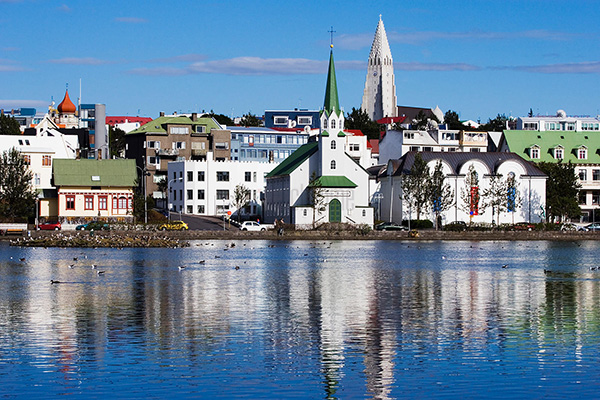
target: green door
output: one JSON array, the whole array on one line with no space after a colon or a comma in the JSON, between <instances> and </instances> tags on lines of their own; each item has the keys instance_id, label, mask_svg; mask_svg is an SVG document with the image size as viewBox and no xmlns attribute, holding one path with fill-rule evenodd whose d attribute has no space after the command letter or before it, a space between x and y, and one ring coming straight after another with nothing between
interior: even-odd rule
<instances>
[{"instance_id":1,"label":"green door","mask_svg":"<svg viewBox=\"0 0 600 400\"><path fill-rule=\"evenodd\" d=\"M329 222L341 222L341 204L339 200L335 199L334 199L330 201L329 206Z\"/></svg>"}]
</instances>

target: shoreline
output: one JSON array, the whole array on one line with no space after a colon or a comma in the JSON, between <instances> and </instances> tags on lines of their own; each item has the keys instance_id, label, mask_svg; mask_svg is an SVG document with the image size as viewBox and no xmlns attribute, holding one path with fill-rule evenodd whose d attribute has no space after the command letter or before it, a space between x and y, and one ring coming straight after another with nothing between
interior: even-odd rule
<instances>
[{"instance_id":1,"label":"shoreline","mask_svg":"<svg viewBox=\"0 0 600 400\"><path fill-rule=\"evenodd\" d=\"M0 236L1 241L10 241L11 246L42 247L184 247L189 245L188 241L197 240L358 240L446 241L559 241L600 240L600 233L592 232L568 231L464 231L460 232L425 230L418 231L418 237L410 237L408 232L373 231L366 233L355 231L287 231L281 236L274 231L252 232L234 230L192 230L188 231L102 231L98 232L64 231L55 232L33 231L28 235Z\"/></svg>"}]
</instances>

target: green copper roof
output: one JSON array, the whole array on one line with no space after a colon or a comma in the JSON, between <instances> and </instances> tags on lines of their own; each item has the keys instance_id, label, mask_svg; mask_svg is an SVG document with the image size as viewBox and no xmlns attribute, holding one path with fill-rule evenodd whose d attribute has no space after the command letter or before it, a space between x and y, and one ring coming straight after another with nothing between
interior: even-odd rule
<instances>
[{"instance_id":1,"label":"green copper roof","mask_svg":"<svg viewBox=\"0 0 600 400\"><path fill-rule=\"evenodd\" d=\"M337 86L333 56L333 51L331 51L330 54L329 68L327 80L325 98L324 105L324 109L330 116L334 112L339 115L341 110L339 103Z\"/></svg>"},{"instance_id":2,"label":"green copper roof","mask_svg":"<svg viewBox=\"0 0 600 400\"><path fill-rule=\"evenodd\" d=\"M348 178L344 176L322 176L318 178L312 183L308 186L320 186L324 188L354 188L358 186Z\"/></svg>"},{"instance_id":3,"label":"green copper roof","mask_svg":"<svg viewBox=\"0 0 600 400\"><path fill-rule=\"evenodd\" d=\"M309 142L301 146L288 157L281 163L270 172L266 177L268 178L276 176L288 175L292 172L307 159L312 155L318 150L318 142L314 141L315 142Z\"/></svg>"},{"instance_id":4,"label":"green copper roof","mask_svg":"<svg viewBox=\"0 0 600 400\"><path fill-rule=\"evenodd\" d=\"M153 120L126 134L131 135L143 133L144 134L153 133L166 134L167 125L192 125L190 126L202 125L206 126L206 133L209 133L211 129L220 129L220 127L213 118L198 118L197 121L193 121L187 116L164 116Z\"/></svg>"},{"instance_id":5,"label":"green copper roof","mask_svg":"<svg viewBox=\"0 0 600 400\"><path fill-rule=\"evenodd\" d=\"M53 162L53 173L55 186L90 186L113 187L133 187L137 176L135 160L131 159L115 159L97 160L81 159L77 160L65 159L55 159Z\"/></svg>"},{"instance_id":6,"label":"green copper roof","mask_svg":"<svg viewBox=\"0 0 600 400\"><path fill-rule=\"evenodd\" d=\"M525 160L537 162L559 162L554 157L554 149L560 146L564 149L563 154L563 162L571 162L575 164L600 164L600 155L598 152L600 148L600 135L596 132L550 131L506 130L504 132L504 139L510 151L524 158ZM540 159L533 159L530 156L530 148L537 145L539 148ZM587 159L578 159L578 149L582 147L587 147Z\"/></svg>"}]
</instances>

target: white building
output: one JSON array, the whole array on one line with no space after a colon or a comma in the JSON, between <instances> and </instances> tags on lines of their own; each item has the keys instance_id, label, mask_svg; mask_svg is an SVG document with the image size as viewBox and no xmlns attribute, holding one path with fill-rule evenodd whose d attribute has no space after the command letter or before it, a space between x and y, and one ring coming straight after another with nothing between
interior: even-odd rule
<instances>
[{"instance_id":1,"label":"white building","mask_svg":"<svg viewBox=\"0 0 600 400\"><path fill-rule=\"evenodd\" d=\"M572 131L576 132L589 131L600 131L600 120L598 117L576 116L567 116L564 110L558 110L555 116L544 116L518 117L516 128L518 130L549 131Z\"/></svg>"},{"instance_id":2,"label":"white building","mask_svg":"<svg viewBox=\"0 0 600 400\"><path fill-rule=\"evenodd\" d=\"M368 61L368 67L363 96L362 101L361 109L367 113L374 122L385 117L393 117L397 116L397 105L395 81L393 65L393 60L384 26L380 15L380 18L373 41Z\"/></svg>"},{"instance_id":3,"label":"white building","mask_svg":"<svg viewBox=\"0 0 600 400\"><path fill-rule=\"evenodd\" d=\"M421 152L409 152L399 159L389 160L386 169L382 170L379 177L381 184L381 219L399 223L410 218L415 219L416 213L404 205L402 186L403 175L409 174L415 159L416 154L420 154L432 173L439 159L441 160L444 173L454 195L452 206L442 214L442 224L457 221L470 222L473 211L472 223L497 223L497 215L493 215L492 207L483 208L482 194L489 187L491 177L499 175L504 179L510 176L514 176L520 203L513 212L501 212L499 223L529 222L536 223L543 220L541 207L546 205L546 182L547 176L531 163L512 153ZM472 167L476 174L478 184L467 188L466 178ZM479 201L472 206L466 201L472 190L479 194ZM429 210L421 219L434 219L433 213Z\"/></svg>"},{"instance_id":4,"label":"white building","mask_svg":"<svg viewBox=\"0 0 600 400\"><path fill-rule=\"evenodd\" d=\"M230 211L234 214L237 210L234 205L235 189L237 185L241 185L250 190L250 202L242 214L262 215L261 198L264 194L265 186L265 176L279 163L273 163L253 161L215 161L210 154L204 161L177 161L168 163L168 197L171 210L187 214L206 215L223 215Z\"/></svg>"}]
</instances>

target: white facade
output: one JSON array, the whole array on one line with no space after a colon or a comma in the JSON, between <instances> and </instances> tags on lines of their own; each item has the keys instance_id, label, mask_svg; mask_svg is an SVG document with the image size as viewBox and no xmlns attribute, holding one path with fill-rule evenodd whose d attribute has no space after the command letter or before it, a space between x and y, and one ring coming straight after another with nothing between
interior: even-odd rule
<instances>
[{"instance_id":1,"label":"white facade","mask_svg":"<svg viewBox=\"0 0 600 400\"><path fill-rule=\"evenodd\" d=\"M489 187L491 175L501 175L504 180L511 173L515 175L516 186L521 202L514 212L500 212L499 224L522 222L542 222L542 208L546 203L546 176L536 168L530 165L518 156L508 153L484 153L480 155L472 154L469 159L449 161L449 157L439 154L432 154L426 160L431 173L434 169L438 161L442 159L443 171L454 195L452 206L441 215L443 224L458 221L478 223L498 223L498 216L494 215L491 207L483 208L483 192ZM401 160L390 160L387 165L386 176L380 177L381 183L380 191L382 195L381 206L381 220L400 223L404 220L417 218L415 211L406 206L402 198L402 167L407 173L410 167L403 164ZM478 178L478 192L480 196L477 215L470 216L470 208L465 197L468 190L465 180L471 166L476 170ZM420 215L420 219L435 220L433 212L429 210Z\"/></svg>"},{"instance_id":2,"label":"white facade","mask_svg":"<svg viewBox=\"0 0 600 400\"><path fill-rule=\"evenodd\" d=\"M242 185L250 190L250 202L247 210L242 214L262 215L261 198L265 189L265 175L278 165L278 163L272 163L249 161L216 161L209 155L204 161L178 161L168 163L169 195L169 209L187 214L206 215L223 215L230 211L235 214L236 210L234 203L236 185Z\"/></svg>"},{"instance_id":3,"label":"white facade","mask_svg":"<svg viewBox=\"0 0 600 400\"><path fill-rule=\"evenodd\" d=\"M383 22L380 17L370 52L361 109L367 113L374 122L385 117L395 117L397 114L397 105L395 81L393 65L393 60Z\"/></svg>"},{"instance_id":4,"label":"white facade","mask_svg":"<svg viewBox=\"0 0 600 400\"><path fill-rule=\"evenodd\" d=\"M564 110L558 110L555 116L543 116L519 117L517 120L516 130L550 131L573 131L577 132L586 131L600 131L600 120L598 117L574 116L567 116Z\"/></svg>"}]
</instances>

